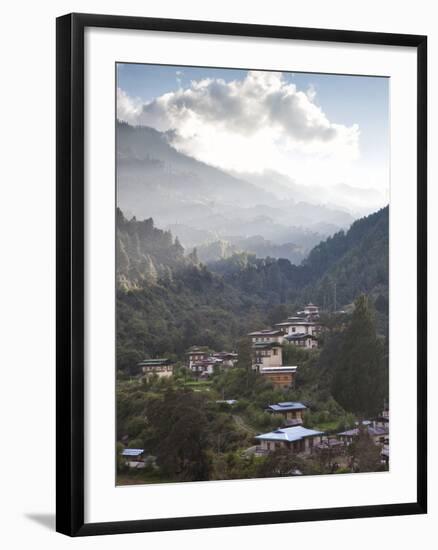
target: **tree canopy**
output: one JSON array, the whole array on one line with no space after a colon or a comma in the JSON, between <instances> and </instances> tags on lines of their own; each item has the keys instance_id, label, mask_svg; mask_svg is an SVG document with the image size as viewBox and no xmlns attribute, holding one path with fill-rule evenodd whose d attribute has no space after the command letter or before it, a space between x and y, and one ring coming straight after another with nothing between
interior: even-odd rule
<instances>
[{"instance_id":1,"label":"tree canopy","mask_svg":"<svg viewBox=\"0 0 438 550\"><path fill-rule=\"evenodd\" d=\"M332 392L334 397L344 409L363 417L376 415L383 409L385 397L387 396L388 382L387 364L382 340L377 337L374 318L367 296L360 296L355 303L355 308L351 322L343 335L342 342L333 374L332 383Z\"/></svg>"}]
</instances>

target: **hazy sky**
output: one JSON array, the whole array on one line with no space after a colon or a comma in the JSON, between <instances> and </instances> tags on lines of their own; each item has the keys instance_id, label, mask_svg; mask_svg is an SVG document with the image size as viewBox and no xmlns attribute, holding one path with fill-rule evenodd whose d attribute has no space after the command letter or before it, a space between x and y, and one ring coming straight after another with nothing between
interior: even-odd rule
<instances>
[{"instance_id":1,"label":"hazy sky","mask_svg":"<svg viewBox=\"0 0 438 550\"><path fill-rule=\"evenodd\" d=\"M172 143L176 148L201 160L222 168L242 172L259 172L273 170L286 175L303 185L331 185L341 183L378 190L384 198L388 198L389 176L389 83L388 78L284 72L255 71L127 64L117 64L117 110L119 119L130 123L150 126L162 131L173 130Z\"/></svg>"}]
</instances>

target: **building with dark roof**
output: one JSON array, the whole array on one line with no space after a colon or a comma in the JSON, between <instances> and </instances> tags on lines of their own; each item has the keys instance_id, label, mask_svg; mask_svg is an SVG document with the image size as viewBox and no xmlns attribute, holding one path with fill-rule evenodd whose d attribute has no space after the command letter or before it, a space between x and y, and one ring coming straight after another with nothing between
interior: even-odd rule
<instances>
[{"instance_id":1,"label":"building with dark roof","mask_svg":"<svg viewBox=\"0 0 438 550\"><path fill-rule=\"evenodd\" d=\"M171 360L166 358L158 358L156 359L146 359L137 364L137 365L142 371L145 376L149 376L155 374L160 377L168 377L172 376L173 372L173 364Z\"/></svg>"},{"instance_id":2,"label":"building with dark roof","mask_svg":"<svg viewBox=\"0 0 438 550\"><path fill-rule=\"evenodd\" d=\"M303 333L297 332L299 333L294 333L287 335L284 339L289 343L291 343L299 347L302 347L308 349L313 349L318 347L318 341L316 337L312 334L307 333Z\"/></svg>"},{"instance_id":3,"label":"building with dark roof","mask_svg":"<svg viewBox=\"0 0 438 550\"><path fill-rule=\"evenodd\" d=\"M269 405L266 410L271 413L281 416L284 420L284 423L289 426L298 425L302 424L304 419L304 414L307 408L303 403L297 402L282 402L275 404Z\"/></svg>"},{"instance_id":4,"label":"building with dark roof","mask_svg":"<svg viewBox=\"0 0 438 550\"><path fill-rule=\"evenodd\" d=\"M265 379L270 381L275 387L283 389L288 389L294 387L297 368L297 366L263 366L259 368L259 372Z\"/></svg>"}]
</instances>

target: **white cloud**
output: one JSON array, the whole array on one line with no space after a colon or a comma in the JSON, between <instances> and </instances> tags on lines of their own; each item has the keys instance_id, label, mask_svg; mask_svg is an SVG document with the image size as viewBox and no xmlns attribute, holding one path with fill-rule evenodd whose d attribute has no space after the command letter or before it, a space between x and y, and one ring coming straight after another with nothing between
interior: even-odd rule
<instances>
[{"instance_id":1,"label":"white cloud","mask_svg":"<svg viewBox=\"0 0 438 550\"><path fill-rule=\"evenodd\" d=\"M223 168L241 171L260 171L271 169L289 173L300 165L336 166L340 163L350 163L359 157L359 129L357 125L347 126L332 122L317 103L315 90L310 88L306 91L298 90L295 84L286 82L281 73L249 71L244 79L227 82L221 79L207 79L191 82L189 87L164 94L145 104L129 96L122 90L118 90L118 118L130 123L151 126L162 131L173 130L173 145L180 150L199 159Z\"/></svg>"},{"instance_id":2,"label":"white cloud","mask_svg":"<svg viewBox=\"0 0 438 550\"><path fill-rule=\"evenodd\" d=\"M143 105L140 99L136 98L132 98L121 89L119 87L117 90L117 115L118 119L129 123L133 125L141 124L140 120L142 115Z\"/></svg>"}]
</instances>

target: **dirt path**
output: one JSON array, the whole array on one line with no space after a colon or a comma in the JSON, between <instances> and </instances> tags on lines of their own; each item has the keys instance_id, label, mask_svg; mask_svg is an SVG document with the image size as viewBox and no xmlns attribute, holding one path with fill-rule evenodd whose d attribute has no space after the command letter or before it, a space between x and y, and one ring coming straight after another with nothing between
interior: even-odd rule
<instances>
[{"instance_id":1,"label":"dirt path","mask_svg":"<svg viewBox=\"0 0 438 550\"><path fill-rule=\"evenodd\" d=\"M249 435L252 436L256 435L257 432L245 422L241 416L237 415L233 415L233 419L238 427L240 429L245 432Z\"/></svg>"}]
</instances>

